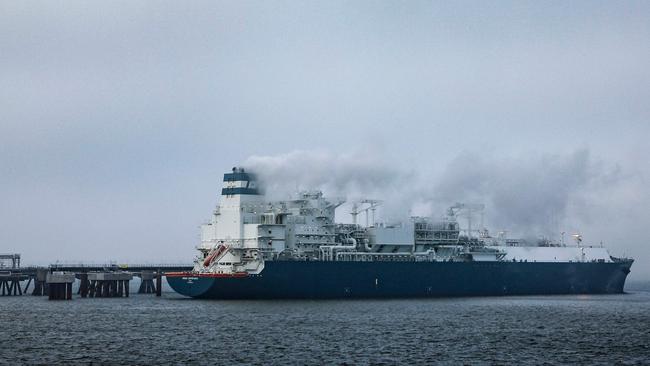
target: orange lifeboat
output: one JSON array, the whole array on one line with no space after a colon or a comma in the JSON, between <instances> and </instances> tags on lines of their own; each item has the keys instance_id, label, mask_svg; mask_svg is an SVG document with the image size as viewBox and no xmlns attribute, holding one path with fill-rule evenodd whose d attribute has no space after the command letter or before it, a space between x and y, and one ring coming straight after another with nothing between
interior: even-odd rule
<instances>
[{"instance_id":1,"label":"orange lifeboat","mask_svg":"<svg viewBox=\"0 0 650 366\"><path fill-rule=\"evenodd\" d=\"M223 244L219 244L219 246L211 251L202 264L206 267L210 265L213 261L219 258L225 254L229 247L227 245Z\"/></svg>"}]
</instances>

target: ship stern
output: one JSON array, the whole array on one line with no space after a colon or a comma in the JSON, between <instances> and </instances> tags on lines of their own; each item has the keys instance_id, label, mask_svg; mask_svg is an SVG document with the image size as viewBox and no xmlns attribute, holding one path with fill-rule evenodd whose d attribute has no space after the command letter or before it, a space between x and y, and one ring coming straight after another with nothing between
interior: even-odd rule
<instances>
[{"instance_id":1,"label":"ship stern","mask_svg":"<svg viewBox=\"0 0 650 366\"><path fill-rule=\"evenodd\" d=\"M174 272L165 274L168 283L173 290L181 295L195 298L199 298L205 296L214 283L214 278L201 276L195 273L189 272Z\"/></svg>"}]
</instances>

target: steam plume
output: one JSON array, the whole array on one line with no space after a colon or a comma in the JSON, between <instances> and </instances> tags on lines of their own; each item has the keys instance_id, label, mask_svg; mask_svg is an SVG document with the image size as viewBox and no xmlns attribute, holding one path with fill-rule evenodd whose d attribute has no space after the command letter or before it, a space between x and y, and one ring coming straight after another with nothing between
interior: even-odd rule
<instances>
[{"instance_id":1,"label":"steam plume","mask_svg":"<svg viewBox=\"0 0 650 366\"><path fill-rule=\"evenodd\" d=\"M583 149L567 154L552 154L533 155L512 159L500 158L483 153L467 152L461 154L451 161L440 175L432 178L426 171L407 170L376 157L372 154L346 153L337 154L325 151L298 151L272 156L251 156L243 165L258 174L269 193L276 193L275 198L284 198L298 189L321 189L328 195L378 198L384 200L382 215L385 219L405 219L410 215L442 215L446 207L456 202L486 203L486 223L493 229L506 229L520 235L537 235L556 236L561 228L571 224L570 211L583 205L586 198L596 189L617 184L619 171L615 169L605 169L603 164L592 159L588 150Z\"/></svg>"}]
</instances>

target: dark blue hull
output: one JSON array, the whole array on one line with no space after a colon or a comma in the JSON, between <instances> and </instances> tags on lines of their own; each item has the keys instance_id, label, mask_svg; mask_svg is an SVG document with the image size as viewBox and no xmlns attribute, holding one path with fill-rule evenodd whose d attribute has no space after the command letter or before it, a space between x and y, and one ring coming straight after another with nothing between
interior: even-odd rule
<instances>
[{"instance_id":1,"label":"dark blue hull","mask_svg":"<svg viewBox=\"0 0 650 366\"><path fill-rule=\"evenodd\" d=\"M528 262L341 262L299 261L267 261L261 274L237 278L217 278L185 276L167 277L167 281L174 290L180 294L197 298L222 299L276 299L299 298L303 299L433 297L568 294L600 294L623 293L625 279L630 271L631 261L608 263L550 263Z\"/></svg>"}]
</instances>

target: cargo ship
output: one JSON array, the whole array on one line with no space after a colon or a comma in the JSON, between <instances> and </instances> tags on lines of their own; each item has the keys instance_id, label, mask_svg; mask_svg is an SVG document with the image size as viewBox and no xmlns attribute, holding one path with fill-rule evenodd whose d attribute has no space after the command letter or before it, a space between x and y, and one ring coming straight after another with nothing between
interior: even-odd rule
<instances>
[{"instance_id":1,"label":"cargo ship","mask_svg":"<svg viewBox=\"0 0 650 366\"><path fill-rule=\"evenodd\" d=\"M634 259L613 257L602 245L586 245L578 234L571 243L542 239L536 241L508 238L503 231L494 236L482 225L483 205L458 203L452 206L440 218L414 217L399 223L375 222L375 211L382 201L366 199L351 201L352 223L336 223L334 211L346 201L340 198L328 199L319 191L304 191L287 200L275 201L267 199L254 174L242 168L234 168L224 175L220 201L209 222L201 226L201 237L193 271L166 273L168 284L179 294L195 298L214 299L310 299L430 297L574 294L623 294L625 281ZM365 219L365 225L358 223L359 215Z\"/></svg>"}]
</instances>

